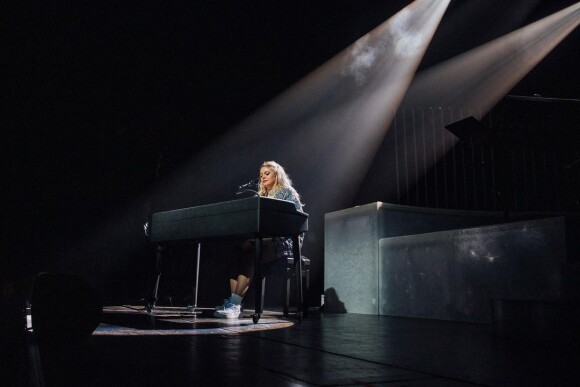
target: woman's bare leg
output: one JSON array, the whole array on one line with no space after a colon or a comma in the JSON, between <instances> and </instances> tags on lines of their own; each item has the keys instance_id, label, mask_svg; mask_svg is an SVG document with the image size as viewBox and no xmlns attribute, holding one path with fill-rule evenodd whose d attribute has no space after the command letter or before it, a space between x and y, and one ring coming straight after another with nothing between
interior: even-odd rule
<instances>
[{"instance_id":1,"label":"woman's bare leg","mask_svg":"<svg viewBox=\"0 0 580 387\"><path fill-rule=\"evenodd\" d=\"M251 278L243 275L239 275L238 278L235 288L232 293L233 293L243 298L245 295L248 289L251 282ZM233 281L232 279L231 282Z\"/></svg>"},{"instance_id":2,"label":"woman's bare leg","mask_svg":"<svg viewBox=\"0 0 580 387\"><path fill-rule=\"evenodd\" d=\"M230 286L231 294L235 293L236 288L237 286L238 280L234 279L230 279Z\"/></svg>"}]
</instances>

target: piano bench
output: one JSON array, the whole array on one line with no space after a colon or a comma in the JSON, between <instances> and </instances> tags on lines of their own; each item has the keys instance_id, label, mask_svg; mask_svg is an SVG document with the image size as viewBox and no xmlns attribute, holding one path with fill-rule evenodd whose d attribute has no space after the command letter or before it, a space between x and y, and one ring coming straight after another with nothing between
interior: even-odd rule
<instances>
[{"instance_id":1,"label":"piano bench","mask_svg":"<svg viewBox=\"0 0 580 387\"><path fill-rule=\"evenodd\" d=\"M264 277L272 275L284 276L286 281L282 291L283 301L283 315L287 317L289 314L290 305L291 281L295 276L294 261L294 257L287 258L287 266L277 265L270 267L266 264L264 266ZM304 256L301 256L302 260L302 273L303 281L302 279L303 291L303 315L308 316L308 309L307 296L309 288L310 264L310 259Z\"/></svg>"}]
</instances>

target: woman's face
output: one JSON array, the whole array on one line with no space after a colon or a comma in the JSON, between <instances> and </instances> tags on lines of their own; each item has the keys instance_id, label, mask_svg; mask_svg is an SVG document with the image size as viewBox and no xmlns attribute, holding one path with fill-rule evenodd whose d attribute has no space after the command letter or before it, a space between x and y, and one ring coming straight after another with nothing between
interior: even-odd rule
<instances>
[{"instance_id":1,"label":"woman's face","mask_svg":"<svg viewBox=\"0 0 580 387\"><path fill-rule=\"evenodd\" d=\"M276 182L276 174L271 170L267 167L262 167L260 170L260 178L262 186L266 188L267 190L271 190L275 184Z\"/></svg>"}]
</instances>

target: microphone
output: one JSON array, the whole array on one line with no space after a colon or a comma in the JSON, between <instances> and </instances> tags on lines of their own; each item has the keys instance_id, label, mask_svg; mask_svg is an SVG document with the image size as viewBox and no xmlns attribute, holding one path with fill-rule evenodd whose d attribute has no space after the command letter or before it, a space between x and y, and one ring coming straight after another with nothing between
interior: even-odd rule
<instances>
[{"instance_id":1,"label":"microphone","mask_svg":"<svg viewBox=\"0 0 580 387\"><path fill-rule=\"evenodd\" d=\"M258 185L259 179L257 178L255 179L253 179L246 183L239 186L238 189L240 190L247 189L251 187L255 187Z\"/></svg>"}]
</instances>

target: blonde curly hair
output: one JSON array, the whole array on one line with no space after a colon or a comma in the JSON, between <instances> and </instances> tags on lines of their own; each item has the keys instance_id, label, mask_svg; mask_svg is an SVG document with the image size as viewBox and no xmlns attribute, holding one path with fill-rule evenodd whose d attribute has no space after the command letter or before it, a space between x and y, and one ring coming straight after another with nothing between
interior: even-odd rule
<instances>
[{"instance_id":1,"label":"blonde curly hair","mask_svg":"<svg viewBox=\"0 0 580 387\"><path fill-rule=\"evenodd\" d=\"M272 189L273 192L279 191L280 189L285 188L290 189L295 196L297 200L300 201L300 197L296 190L293 188L291 180L281 165L274 161L266 161L261 165L260 170L265 167L274 173L276 177L276 181ZM261 180L259 186L259 195L262 196L269 194L265 187L263 187Z\"/></svg>"}]
</instances>

